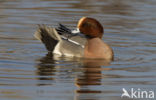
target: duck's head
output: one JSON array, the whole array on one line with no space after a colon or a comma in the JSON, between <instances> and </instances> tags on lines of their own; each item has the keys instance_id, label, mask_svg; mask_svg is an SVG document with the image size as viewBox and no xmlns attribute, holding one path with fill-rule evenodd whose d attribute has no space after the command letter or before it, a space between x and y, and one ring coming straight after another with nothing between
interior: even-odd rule
<instances>
[{"instance_id":1,"label":"duck's head","mask_svg":"<svg viewBox=\"0 0 156 100\"><path fill-rule=\"evenodd\" d=\"M100 23L100 21L99 23L96 19L87 17L82 17L78 22L77 28L78 28L81 33L91 38L96 38L97 37L102 38L103 34L103 27Z\"/></svg>"}]
</instances>

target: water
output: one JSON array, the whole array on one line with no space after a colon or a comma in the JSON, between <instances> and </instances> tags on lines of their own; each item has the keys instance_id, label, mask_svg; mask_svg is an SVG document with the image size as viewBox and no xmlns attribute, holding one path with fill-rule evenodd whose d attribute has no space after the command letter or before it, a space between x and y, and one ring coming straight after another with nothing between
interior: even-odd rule
<instances>
[{"instance_id":1,"label":"water","mask_svg":"<svg viewBox=\"0 0 156 100\"><path fill-rule=\"evenodd\" d=\"M122 89L122 88L131 89L131 88L156 91L156 15L156 0L133 0L75 0L77 1L69 0L61 0L63 1L55 0L0 0L0 100L105 100L121 100ZM103 24L105 33L103 39L107 43L113 48L115 55L115 60L109 64L103 61L95 60L72 59L63 57L59 58L52 58L52 56L48 54L43 44L36 40L33 36L38 24L47 24L56 27L60 23L64 24L72 29L76 27L77 21L83 16L87 16L96 18ZM127 100L124 97L122 100Z\"/></svg>"}]
</instances>

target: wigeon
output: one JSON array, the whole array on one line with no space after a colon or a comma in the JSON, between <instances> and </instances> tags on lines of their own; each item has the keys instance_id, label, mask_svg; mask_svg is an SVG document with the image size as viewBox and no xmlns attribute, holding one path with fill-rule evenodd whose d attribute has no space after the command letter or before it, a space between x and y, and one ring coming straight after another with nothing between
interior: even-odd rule
<instances>
[{"instance_id":1,"label":"wigeon","mask_svg":"<svg viewBox=\"0 0 156 100\"><path fill-rule=\"evenodd\" d=\"M39 25L39 27L37 31L35 32L34 36L42 42L43 42L48 51L53 52L51 53L59 55L64 56L69 56L76 57L89 58L102 59L109 60L113 60L113 51L109 45L104 42L103 42L102 38L104 31L103 33L103 28L102 26L96 19L87 17L82 17L78 22L76 30L71 30L64 26L65 25L60 24L58 28L53 28L49 26L41 25Z\"/></svg>"}]
</instances>

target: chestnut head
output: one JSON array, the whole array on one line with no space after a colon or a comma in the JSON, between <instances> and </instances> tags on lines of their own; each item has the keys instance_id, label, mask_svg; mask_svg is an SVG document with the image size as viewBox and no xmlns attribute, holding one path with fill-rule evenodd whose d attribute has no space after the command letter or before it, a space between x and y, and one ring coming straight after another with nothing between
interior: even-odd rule
<instances>
[{"instance_id":1,"label":"chestnut head","mask_svg":"<svg viewBox=\"0 0 156 100\"><path fill-rule=\"evenodd\" d=\"M93 38L97 37L102 38L103 34L103 27L96 19L87 17L83 17L78 21L78 25L77 26L81 33L86 35L87 36L91 38Z\"/></svg>"}]
</instances>

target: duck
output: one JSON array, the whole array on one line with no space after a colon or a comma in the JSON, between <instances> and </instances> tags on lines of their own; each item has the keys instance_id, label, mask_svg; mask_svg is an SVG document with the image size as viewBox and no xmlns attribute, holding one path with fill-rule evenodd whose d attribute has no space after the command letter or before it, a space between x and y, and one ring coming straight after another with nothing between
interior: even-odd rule
<instances>
[{"instance_id":1,"label":"duck","mask_svg":"<svg viewBox=\"0 0 156 100\"><path fill-rule=\"evenodd\" d=\"M36 31L34 35L34 37L41 41L45 46L48 51L55 55L71 57L75 57L91 59L100 59L111 60L111 62L114 58L114 55L113 50L109 45L102 40L103 34L104 34L104 30L103 27L99 21L94 18L88 17L83 17L79 19L76 29L72 30L66 27L65 25L59 24L59 26L55 28L47 25L38 25L38 29Z\"/></svg>"}]
</instances>

